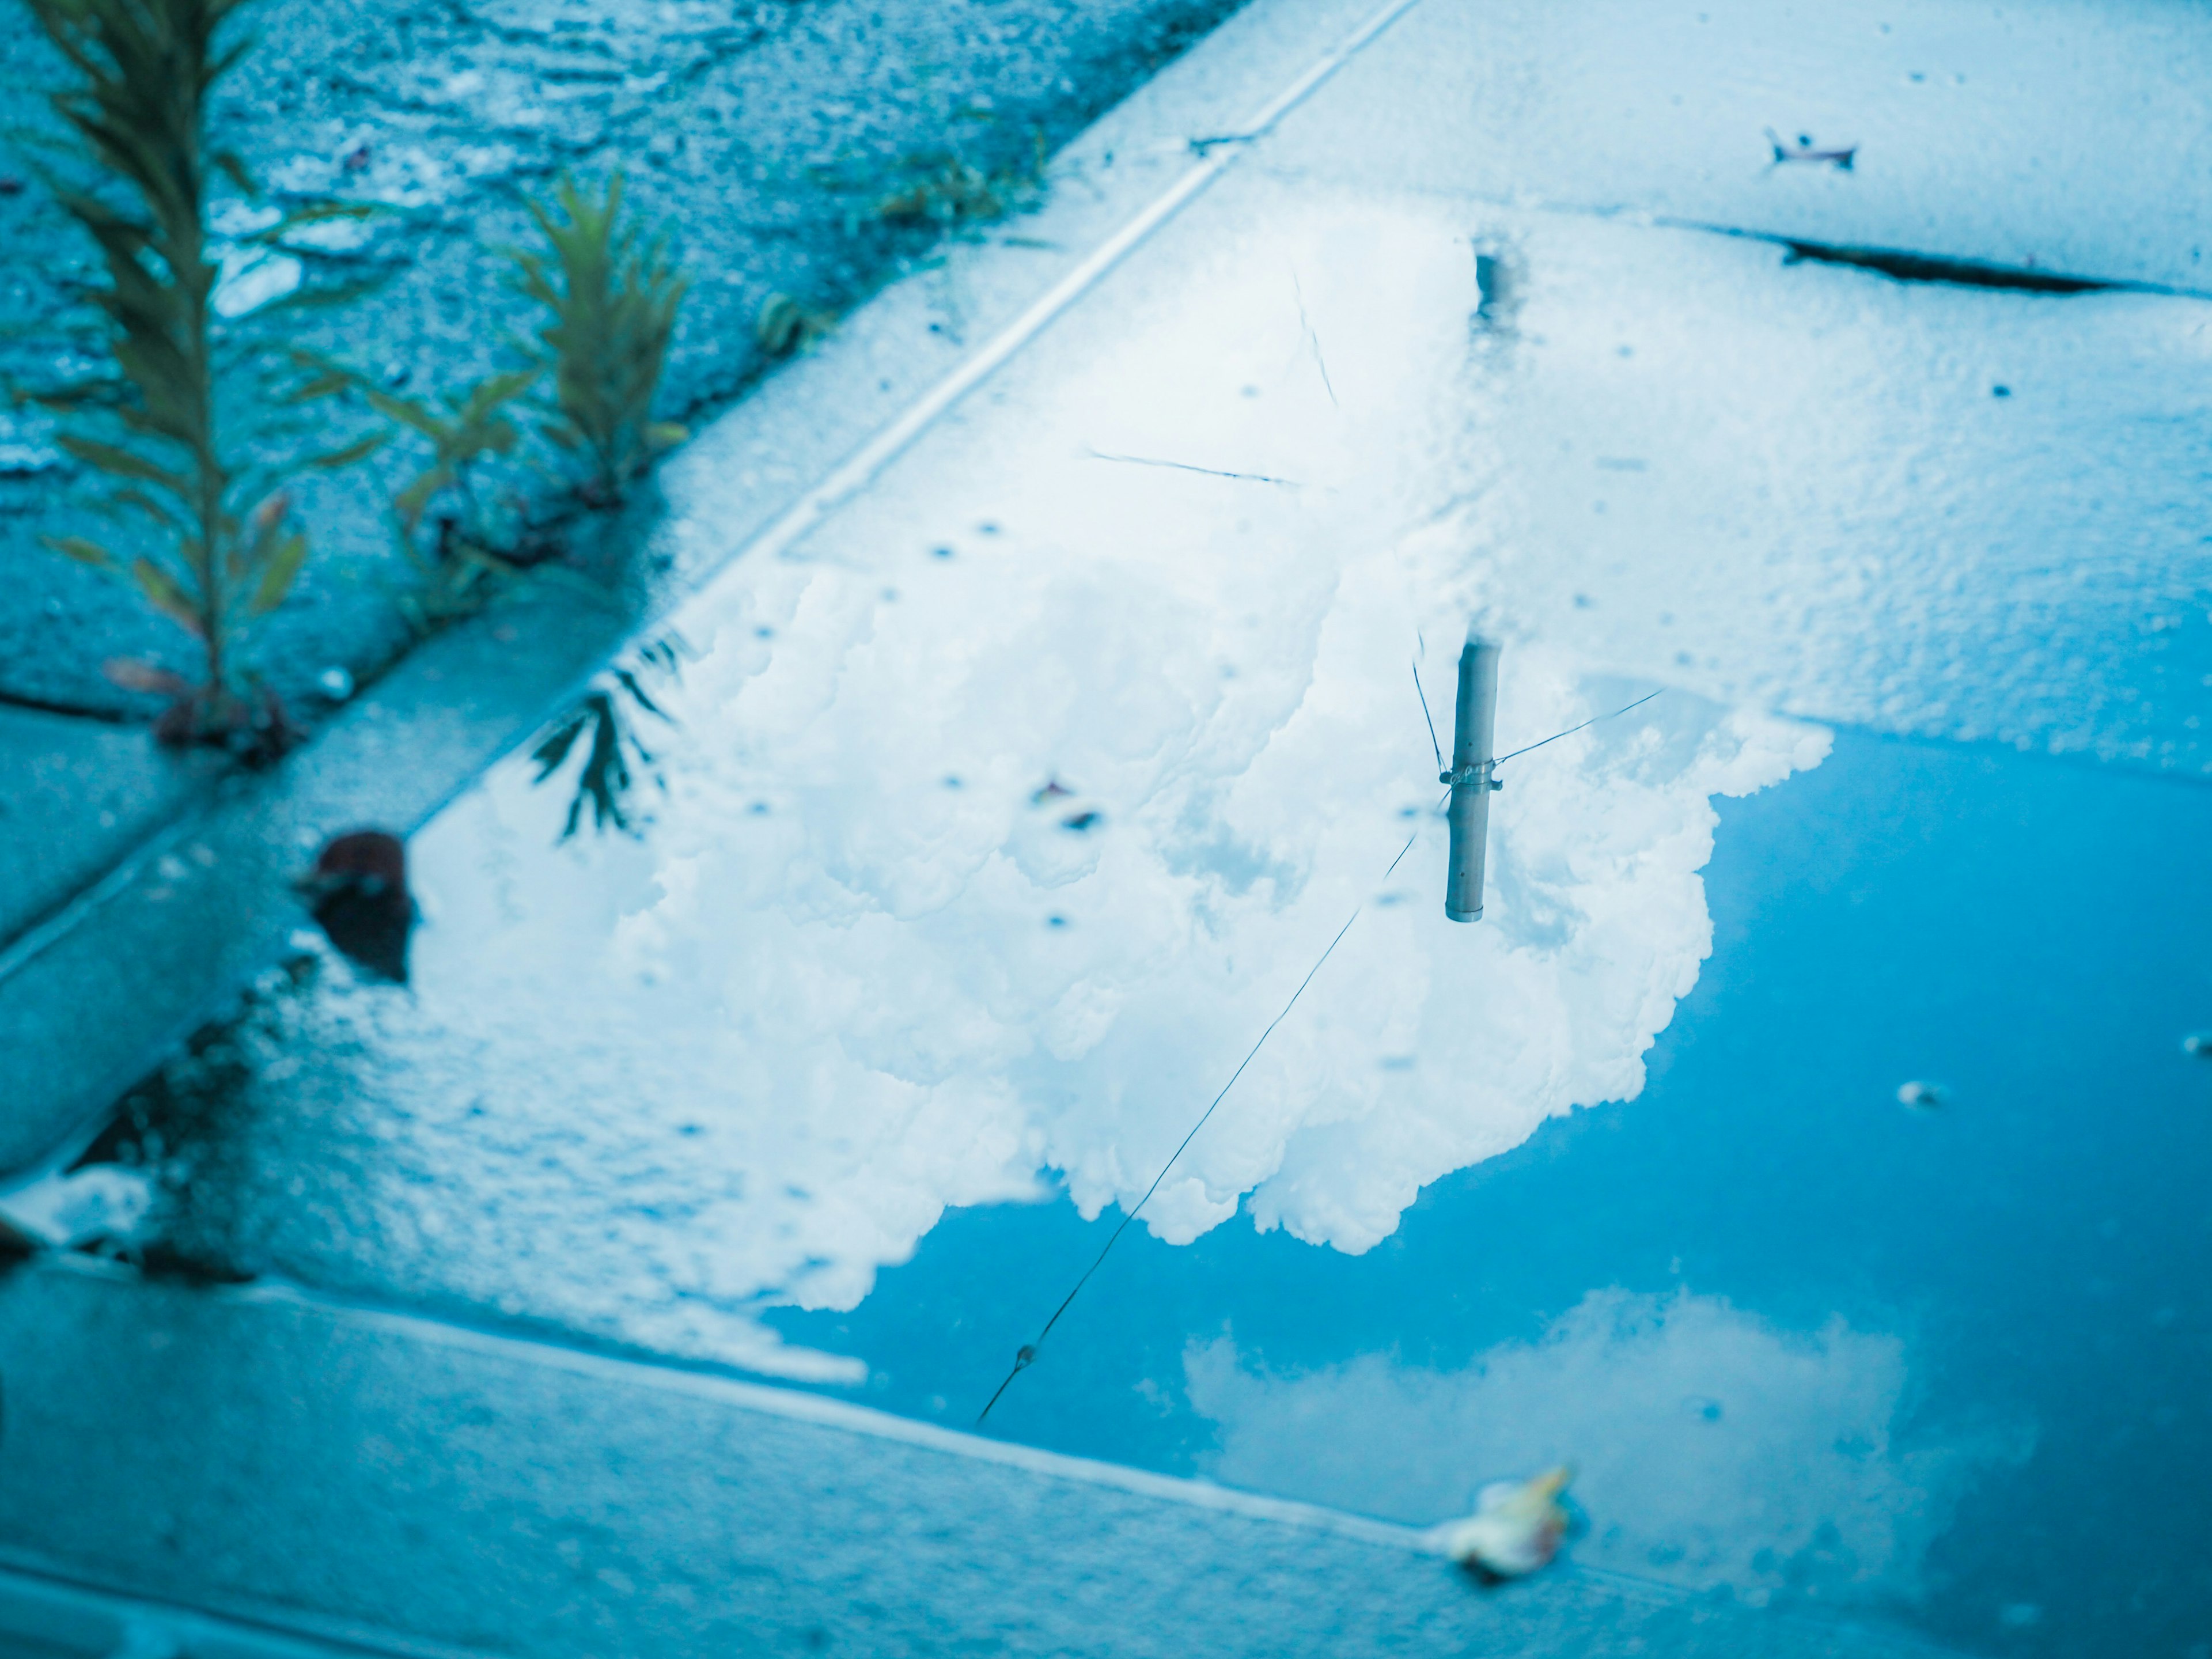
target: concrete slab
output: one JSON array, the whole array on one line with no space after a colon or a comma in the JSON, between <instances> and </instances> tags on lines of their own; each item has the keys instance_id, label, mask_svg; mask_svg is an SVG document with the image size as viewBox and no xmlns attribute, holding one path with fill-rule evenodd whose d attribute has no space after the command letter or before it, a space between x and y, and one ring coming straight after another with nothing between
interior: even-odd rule
<instances>
[{"instance_id":1,"label":"concrete slab","mask_svg":"<svg viewBox=\"0 0 2212 1659\"><path fill-rule=\"evenodd\" d=\"M2086 0L2002 9L1964 0L1896 6L1872 0L1783 7L1757 0L1582 0L1565 5L1475 5L1442 0L1416 10L1352 71L1339 97L1289 122L1267 162L1317 181L1443 190L1516 205L1682 220L1836 243L1893 248L2051 272L2201 289L2212 286L2212 246L2201 230L2212 210L2212 185L2195 160L2212 140L2212 117L2198 91L2212 70L2212 22L2183 0L2121 7ZM1786 144L1857 145L1851 168L1773 161L1769 128Z\"/></svg>"},{"instance_id":2,"label":"concrete slab","mask_svg":"<svg viewBox=\"0 0 2212 1659\"><path fill-rule=\"evenodd\" d=\"M1930 1654L1936 1650L1854 1626L1810 1623L1567 1571L1486 1596L1399 1526L976 1440L819 1399L263 1292L195 1291L58 1261L0 1279L0 1334L9 1421L0 1457L0 1552L15 1562L325 1642L476 1647L533 1659L817 1652L887 1656L962 1651L1086 1655L1469 1653L1577 1656L1661 1651L1684 1659Z\"/></svg>"},{"instance_id":3,"label":"concrete slab","mask_svg":"<svg viewBox=\"0 0 2212 1659\"><path fill-rule=\"evenodd\" d=\"M143 729L21 708L0 708L0 773L9 782L0 803L0 949L93 882L140 842L209 795L221 767L213 756L177 756L156 748Z\"/></svg>"},{"instance_id":4,"label":"concrete slab","mask_svg":"<svg viewBox=\"0 0 2212 1659\"><path fill-rule=\"evenodd\" d=\"M218 1618L193 1609L87 1585L80 1580L17 1568L0 1568L0 1651L12 1659L131 1659L161 1655L166 1659L343 1659L346 1656L385 1656L389 1659L463 1659L457 1651L411 1642L392 1646L356 1632L343 1641L315 1639L239 1620Z\"/></svg>"}]
</instances>

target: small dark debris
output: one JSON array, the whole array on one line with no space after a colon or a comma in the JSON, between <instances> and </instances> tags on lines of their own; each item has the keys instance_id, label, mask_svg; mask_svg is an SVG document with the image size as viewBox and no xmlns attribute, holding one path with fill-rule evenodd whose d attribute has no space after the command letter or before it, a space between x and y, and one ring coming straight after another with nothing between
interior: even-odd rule
<instances>
[{"instance_id":1,"label":"small dark debris","mask_svg":"<svg viewBox=\"0 0 2212 1659\"><path fill-rule=\"evenodd\" d=\"M0 197L12 197L21 194L25 187L21 179L11 176L0 176Z\"/></svg>"},{"instance_id":2,"label":"small dark debris","mask_svg":"<svg viewBox=\"0 0 2212 1659\"><path fill-rule=\"evenodd\" d=\"M764 624L757 627L754 631L757 638L766 639L773 637L775 631L772 627Z\"/></svg>"},{"instance_id":3,"label":"small dark debris","mask_svg":"<svg viewBox=\"0 0 2212 1659\"><path fill-rule=\"evenodd\" d=\"M1852 170L1858 145L1834 146L1825 149L1816 148L1812 135L1800 133L1796 137L1795 147L1787 144L1770 128L1765 130L1775 165L1795 163L1830 164L1843 171Z\"/></svg>"},{"instance_id":4,"label":"small dark debris","mask_svg":"<svg viewBox=\"0 0 2212 1659\"><path fill-rule=\"evenodd\" d=\"M1061 784L1055 778L1032 793L1031 801L1032 805L1042 805L1051 800L1073 795L1074 791Z\"/></svg>"},{"instance_id":5,"label":"small dark debris","mask_svg":"<svg viewBox=\"0 0 2212 1659\"><path fill-rule=\"evenodd\" d=\"M953 556L953 550L951 547L940 545L933 550L933 556L941 559L951 559Z\"/></svg>"},{"instance_id":6,"label":"small dark debris","mask_svg":"<svg viewBox=\"0 0 2212 1659\"><path fill-rule=\"evenodd\" d=\"M960 789L963 786L963 781L957 775L947 775L943 781L944 786L950 789Z\"/></svg>"},{"instance_id":7,"label":"small dark debris","mask_svg":"<svg viewBox=\"0 0 2212 1659\"><path fill-rule=\"evenodd\" d=\"M43 1247L40 1240L4 1218L0 1217L0 1267L30 1258L39 1253Z\"/></svg>"},{"instance_id":8,"label":"small dark debris","mask_svg":"<svg viewBox=\"0 0 2212 1659\"><path fill-rule=\"evenodd\" d=\"M336 836L324 846L313 869L295 880L294 887L308 903L314 919L340 952L372 975L403 985L408 981L408 944L416 912L407 885L404 845L398 837L380 830L358 830Z\"/></svg>"},{"instance_id":9,"label":"small dark debris","mask_svg":"<svg viewBox=\"0 0 2212 1659\"><path fill-rule=\"evenodd\" d=\"M758 816L769 815L770 808L766 801L754 801L749 808L751 814Z\"/></svg>"},{"instance_id":10,"label":"small dark debris","mask_svg":"<svg viewBox=\"0 0 2212 1659\"><path fill-rule=\"evenodd\" d=\"M995 535L1000 533L1000 526L996 522L985 521L978 525L977 528L980 533L987 535Z\"/></svg>"},{"instance_id":11,"label":"small dark debris","mask_svg":"<svg viewBox=\"0 0 2212 1659\"><path fill-rule=\"evenodd\" d=\"M2008 386L2000 384L1991 386L1991 397L1997 398L2008 398L2013 394Z\"/></svg>"},{"instance_id":12,"label":"small dark debris","mask_svg":"<svg viewBox=\"0 0 2212 1659\"><path fill-rule=\"evenodd\" d=\"M124 1258L134 1263L146 1278L196 1285L240 1285L252 1282L257 1275L233 1266L210 1261L183 1253L168 1242L158 1240L127 1249Z\"/></svg>"},{"instance_id":13,"label":"small dark debris","mask_svg":"<svg viewBox=\"0 0 2212 1659\"><path fill-rule=\"evenodd\" d=\"M1047 924L1051 928L1064 928L1067 924L1066 918L1059 914L1048 916Z\"/></svg>"},{"instance_id":14,"label":"small dark debris","mask_svg":"<svg viewBox=\"0 0 2212 1659\"><path fill-rule=\"evenodd\" d=\"M1594 601L1586 594L1577 593L1573 597L1572 602L1575 608L1583 610L1592 608Z\"/></svg>"},{"instance_id":15,"label":"small dark debris","mask_svg":"<svg viewBox=\"0 0 2212 1659\"><path fill-rule=\"evenodd\" d=\"M1086 833L1103 821L1103 813L1092 810L1077 813L1061 821L1061 827L1074 833Z\"/></svg>"}]
</instances>

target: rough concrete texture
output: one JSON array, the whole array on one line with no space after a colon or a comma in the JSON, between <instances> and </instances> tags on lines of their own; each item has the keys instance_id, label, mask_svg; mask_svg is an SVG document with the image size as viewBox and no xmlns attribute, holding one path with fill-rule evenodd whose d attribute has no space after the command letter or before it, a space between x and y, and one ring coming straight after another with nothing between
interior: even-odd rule
<instances>
[{"instance_id":1,"label":"rough concrete texture","mask_svg":"<svg viewBox=\"0 0 2212 1659\"><path fill-rule=\"evenodd\" d=\"M269 775L233 774L211 792L204 811L188 812L136 851L101 891L100 902L21 939L0 957L0 1170L19 1170L67 1146L72 1132L142 1071L149 1047L181 1039L219 995L276 955L305 915L288 886L325 837L366 823L412 826L435 809L456 781L489 762L594 661L625 625L619 613L552 595L440 637L345 712L318 750L316 767ZM513 649L526 631L531 649Z\"/></svg>"},{"instance_id":2,"label":"rough concrete texture","mask_svg":"<svg viewBox=\"0 0 2212 1659\"><path fill-rule=\"evenodd\" d=\"M161 1656L171 1659L331 1659L331 1656L393 1652L372 1642L326 1643L244 1621L215 1618L176 1606L102 1591L53 1574L0 1569L0 1651L13 1659L118 1659L118 1656Z\"/></svg>"},{"instance_id":3,"label":"rough concrete texture","mask_svg":"<svg viewBox=\"0 0 2212 1659\"><path fill-rule=\"evenodd\" d=\"M0 1455L0 1547L19 1562L335 1638L458 1646L549 1658L776 1653L1366 1654L1395 1651L1596 1656L1644 1652L1748 1659L1929 1652L1916 1644L1850 1627L1811 1624L1565 1571L1487 1595L1397 1527L974 1439L804 1395L595 1358L269 1293L195 1290L65 1263L19 1268L0 1285L9 1423Z\"/></svg>"},{"instance_id":4,"label":"rough concrete texture","mask_svg":"<svg viewBox=\"0 0 2212 1659\"><path fill-rule=\"evenodd\" d=\"M328 241L321 262L335 277L385 275L388 286L302 335L411 395L454 388L508 361L532 307L512 292L503 246L532 239L523 198L545 194L562 169L590 181L621 167L644 221L667 223L694 281L665 382L662 412L679 420L738 393L763 367L753 324L773 292L836 313L928 251L930 229L886 222L876 206L955 153L985 173L1024 178L1060 143L1234 8L1235 0L787 0L744 9L679 0L606 5L573 0L266 1L247 15L261 44L222 88L214 126L278 202L331 195L375 204L385 211ZM100 675L105 658L147 656L190 672L196 647L123 588L40 547L40 535L82 529L88 476L53 449L46 416L0 410L0 561L10 590L0 611L0 696L143 715L156 705ZM363 678L409 642L394 596L415 580L391 543L382 502L421 460L398 451L343 476L308 480L299 496L317 554L255 653L280 694L312 713L320 672L338 665ZM31 386L87 372L101 339L82 292L97 273L89 246L33 185L0 197L0 232L14 252L0 295L0 372ZM50 122L39 94L64 73L21 6L0 9L5 98L15 118ZM20 155L0 161L20 186L27 176Z\"/></svg>"},{"instance_id":5,"label":"rough concrete texture","mask_svg":"<svg viewBox=\"0 0 2212 1659\"><path fill-rule=\"evenodd\" d=\"M0 771L9 786L0 796L0 943L61 904L174 815L206 797L219 764L212 755L174 755L159 750L132 727L18 708L0 709Z\"/></svg>"}]
</instances>

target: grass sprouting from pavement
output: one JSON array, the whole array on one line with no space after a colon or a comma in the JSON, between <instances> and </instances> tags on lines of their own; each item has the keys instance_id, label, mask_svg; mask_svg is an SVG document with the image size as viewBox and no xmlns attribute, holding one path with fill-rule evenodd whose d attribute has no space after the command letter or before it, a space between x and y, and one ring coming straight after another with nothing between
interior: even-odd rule
<instances>
[{"instance_id":1,"label":"grass sprouting from pavement","mask_svg":"<svg viewBox=\"0 0 2212 1659\"><path fill-rule=\"evenodd\" d=\"M277 382L290 363L270 348L283 318L302 306L342 302L361 289L308 284L224 316L225 256L208 228L211 200L221 182L255 202L260 193L237 156L209 149L206 112L212 88L250 50L251 40L217 41L242 0L26 0L35 20L78 76L51 100L80 147L66 173L46 175L58 204L96 242L108 280L91 295L105 322L112 366L83 380L32 394L68 418L58 442L108 481L96 508L130 528L123 538L48 537L56 550L131 583L149 605L191 635L204 653L204 679L198 685L147 664L123 665L118 681L174 696L159 731L172 741L218 741L255 757L282 750L287 728L271 695L254 693L239 658L244 635L287 597L308 554L307 537L294 526L286 481L302 469L346 466L377 447L378 434L317 453L269 459L272 440L297 433L297 407L321 392ZM294 257L286 238L308 223L363 210L319 202L300 208L232 245L234 263Z\"/></svg>"}]
</instances>

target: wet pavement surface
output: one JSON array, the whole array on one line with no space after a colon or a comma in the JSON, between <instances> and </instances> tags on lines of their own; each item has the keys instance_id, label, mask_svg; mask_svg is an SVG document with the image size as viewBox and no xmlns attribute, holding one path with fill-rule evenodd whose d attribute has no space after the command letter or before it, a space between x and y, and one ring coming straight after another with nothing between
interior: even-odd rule
<instances>
[{"instance_id":1,"label":"wet pavement surface","mask_svg":"<svg viewBox=\"0 0 2212 1659\"><path fill-rule=\"evenodd\" d=\"M2184 1040L2210 1027L2212 571L2203 551L2203 301L2181 294L2019 292L1800 259L1771 241L1485 198L1485 182L1355 190L1328 122L1390 134L1376 93L1450 18L1422 8L1265 147L808 537L727 569L408 843L409 908L301 933L245 1009L130 1096L82 1181L151 1207L124 1251L216 1277L255 1276L564 1341L750 1371L957 1428L975 1414L1340 928L1351 927L988 1421L1006 1439L1421 1525L1463 1511L1480 1481L1575 1462L1578 1564L1777 1615L1869 1620L1974 1653L2203 1656L2212 1641L2203 1369L2212 1065ZM1468 620L1504 642L1499 750L1596 721L1503 768L1482 922L1445 922L1437 763L1416 682L1442 719ZM1872 243L1910 235L1927 179L1890 199L1769 216L1760 232ZM740 482L678 462L659 546L711 543ZM2051 245L2089 260L2141 234L2108 200ZM2176 256L2099 269L2182 287ZM1945 256L2031 257L1998 235Z\"/></svg>"}]
</instances>

